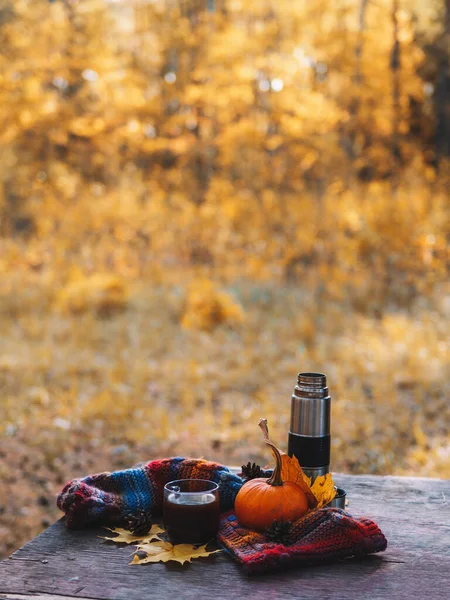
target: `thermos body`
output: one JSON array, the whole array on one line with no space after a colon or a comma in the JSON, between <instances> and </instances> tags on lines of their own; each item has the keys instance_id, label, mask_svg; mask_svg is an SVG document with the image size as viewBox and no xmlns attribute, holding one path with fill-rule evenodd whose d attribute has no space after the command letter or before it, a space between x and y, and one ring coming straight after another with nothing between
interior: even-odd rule
<instances>
[{"instance_id":1,"label":"thermos body","mask_svg":"<svg viewBox=\"0 0 450 600\"><path fill-rule=\"evenodd\" d=\"M328 389L325 375L320 373L299 373L297 383L291 399L291 417L288 446L288 454L296 456L305 473L314 480L318 476L328 473L330 468L330 424L331 400Z\"/></svg>"}]
</instances>

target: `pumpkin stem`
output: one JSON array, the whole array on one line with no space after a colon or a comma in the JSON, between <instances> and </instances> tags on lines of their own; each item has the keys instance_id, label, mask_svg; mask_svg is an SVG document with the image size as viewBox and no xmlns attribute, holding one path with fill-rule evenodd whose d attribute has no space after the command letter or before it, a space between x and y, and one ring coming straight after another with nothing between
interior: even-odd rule
<instances>
[{"instance_id":1,"label":"pumpkin stem","mask_svg":"<svg viewBox=\"0 0 450 600\"><path fill-rule=\"evenodd\" d=\"M282 486L283 482L281 478L282 462L280 452L277 447L268 440L265 440L267 445L271 448L276 460L276 465L271 476L267 481L268 484L274 486Z\"/></svg>"},{"instance_id":2,"label":"pumpkin stem","mask_svg":"<svg viewBox=\"0 0 450 600\"><path fill-rule=\"evenodd\" d=\"M267 423L267 419L261 418L258 424L262 431L263 431L265 443L270 447L274 456L276 460L276 465L271 476L267 481L268 484L274 486L282 486L283 482L281 478L282 462L280 452L276 446L270 441L268 427Z\"/></svg>"},{"instance_id":3,"label":"pumpkin stem","mask_svg":"<svg viewBox=\"0 0 450 600\"><path fill-rule=\"evenodd\" d=\"M267 423L268 423L266 418L261 418L258 424L262 431L263 431L264 437L265 441L269 440L269 434L268 427Z\"/></svg>"}]
</instances>

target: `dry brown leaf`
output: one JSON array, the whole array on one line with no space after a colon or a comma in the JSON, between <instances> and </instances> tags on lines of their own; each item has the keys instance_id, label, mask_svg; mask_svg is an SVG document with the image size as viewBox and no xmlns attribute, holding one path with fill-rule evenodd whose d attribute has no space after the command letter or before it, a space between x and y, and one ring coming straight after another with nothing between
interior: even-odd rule
<instances>
[{"instance_id":1,"label":"dry brown leaf","mask_svg":"<svg viewBox=\"0 0 450 600\"><path fill-rule=\"evenodd\" d=\"M317 477L312 486L311 490L318 502L317 508L321 508L327 505L334 498L336 494L336 490L334 484L331 473L326 473L328 474Z\"/></svg>"},{"instance_id":2,"label":"dry brown leaf","mask_svg":"<svg viewBox=\"0 0 450 600\"><path fill-rule=\"evenodd\" d=\"M197 547L191 544L180 544L173 546L170 542L158 541L151 543L138 545L138 552L145 552L146 556L141 558L136 554L130 564L140 564L175 561L181 564L202 557L207 557L222 550L214 550L210 551L206 550L207 544Z\"/></svg>"},{"instance_id":3,"label":"dry brown leaf","mask_svg":"<svg viewBox=\"0 0 450 600\"><path fill-rule=\"evenodd\" d=\"M117 543L133 544L137 542L149 543L155 540L161 540L157 534L164 533L164 529L155 523L151 528L149 532L143 535L137 536L131 532L127 530L120 528L106 528L115 533L119 534L115 537L109 537L99 536L103 539Z\"/></svg>"}]
</instances>

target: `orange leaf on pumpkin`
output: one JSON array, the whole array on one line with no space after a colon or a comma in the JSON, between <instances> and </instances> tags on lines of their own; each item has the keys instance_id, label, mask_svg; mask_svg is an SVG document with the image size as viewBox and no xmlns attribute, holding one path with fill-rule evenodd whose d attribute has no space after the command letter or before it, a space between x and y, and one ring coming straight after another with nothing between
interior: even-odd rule
<instances>
[{"instance_id":1,"label":"orange leaf on pumpkin","mask_svg":"<svg viewBox=\"0 0 450 600\"><path fill-rule=\"evenodd\" d=\"M284 482L292 482L298 485L302 490L306 496L308 501L308 505L311 510L319 504L311 488L311 480L304 473L296 457L289 457L287 454L281 453L282 466L281 477Z\"/></svg>"}]
</instances>

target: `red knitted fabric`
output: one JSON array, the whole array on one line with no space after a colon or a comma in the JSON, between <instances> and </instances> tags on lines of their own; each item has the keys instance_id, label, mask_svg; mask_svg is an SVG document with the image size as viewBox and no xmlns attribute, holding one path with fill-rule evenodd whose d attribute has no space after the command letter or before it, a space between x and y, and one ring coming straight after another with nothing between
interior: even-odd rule
<instances>
[{"instance_id":1,"label":"red knitted fabric","mask_svg":"<svg viewBox=\"0 0 450 600\"><path fill-rule=\"evenodd\" d=\"M292 529L293 542L290 546L268 541L264 535L248 530L239 524L234 514L230 513L223 515L218 536L219 542L248 573L263 572L285 566L336 560L379 552L386 549L387 541L377 524L367 518L355 519L341 509L333 508L325 508L311 512L294 523Z\"/></svg>"}]
</instances>

